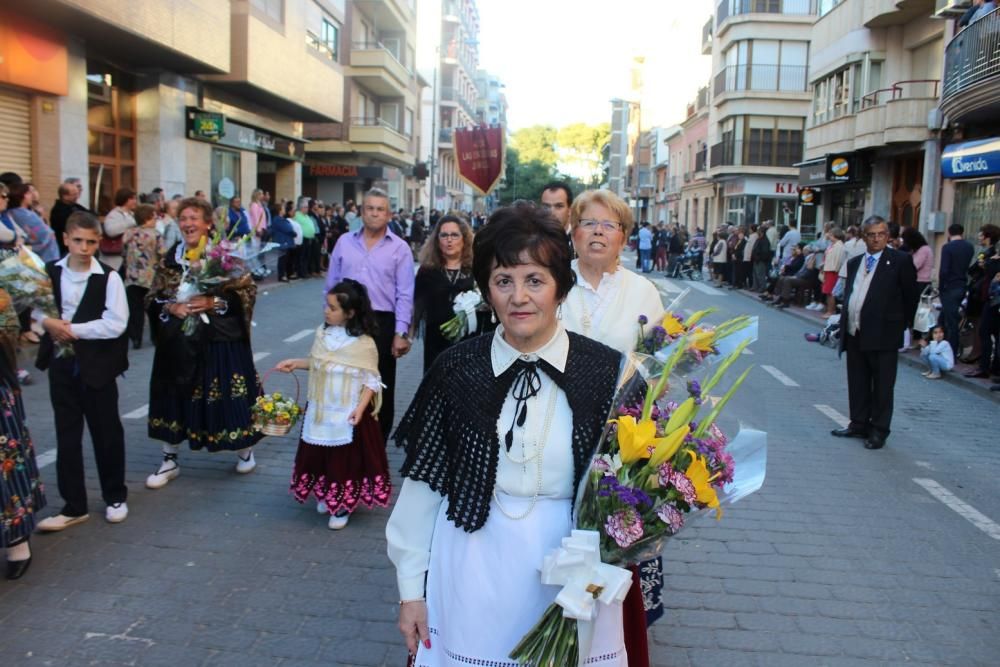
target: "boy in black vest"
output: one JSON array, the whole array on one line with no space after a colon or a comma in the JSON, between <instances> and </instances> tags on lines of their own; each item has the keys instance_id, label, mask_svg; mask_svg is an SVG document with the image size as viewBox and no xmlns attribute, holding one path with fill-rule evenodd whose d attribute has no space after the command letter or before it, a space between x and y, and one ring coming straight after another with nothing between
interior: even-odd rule
<instances>
[{"instance_id":1,"label":"boy in black vest","mask_svg":"<svg viewBox=\"0 0 1000 667\"><path fill-rule=\"evenodd\" d=\"M40 521L37 529L47 532L60 531L88 519L82 446L84 420L91 435L108 522L123 522L128 512L126 502L124 432L118 413L118 391L116 378L128 368L126 331L129 312L123 283L119 274L94 258L102 235L100 223L92 213L80 211L69 215L64 236L69 255L46 265L61 318L43 318L41 323L46 332L40 345L36 364L39 369L49 371L50 395L55 417L57 448L57 485L65 504L60 514Z\"/></svg>"}]
</instances>

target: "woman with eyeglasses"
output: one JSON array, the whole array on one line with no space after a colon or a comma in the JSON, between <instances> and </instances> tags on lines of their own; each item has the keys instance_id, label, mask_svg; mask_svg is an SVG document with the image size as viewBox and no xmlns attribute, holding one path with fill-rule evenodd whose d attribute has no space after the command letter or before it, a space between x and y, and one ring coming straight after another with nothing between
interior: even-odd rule
<instances>
[{"instance_id":1,"label":"woman with eyeglasses","mask_svg":"<svg viewBox=\"0 0 1000 667\"><path fill-rule=\"evenodd\" d=\"M620 256L634 225L630 207L620 198L607 190L588 190L577 196L569 210L573 245L578 257L572 264L577 280L563 304L562 320L566 330L584 335L626 354L634 350L640 331L639 317L644 316L652 327L663 318L664 310L658 290L650 280L621 266ZM624 605L625 636L630 666L648 665L648 640L645 627L663 615L660 595L662 576L660 558L633 567L633 584Z\"/></svg>"},{"instance_id":2,"label":"woman with eyeglasses","mask_svg":"<svg viewBox=\"0 0 1000 667\"><path fill-rule=\"evenodd\" d=\"M446 215L440 219L418 253L420 266L415 279L414 296L414 312L411 325L411 337L416 336L421 323L424 329L424 373L428 371L438 356L453 343L441 333L440 326L454 316L453 306L456 295L475 288L472 272L472 257L473 237L471 228L465 220L455 215Z\"/></svg>"}]
</instances>

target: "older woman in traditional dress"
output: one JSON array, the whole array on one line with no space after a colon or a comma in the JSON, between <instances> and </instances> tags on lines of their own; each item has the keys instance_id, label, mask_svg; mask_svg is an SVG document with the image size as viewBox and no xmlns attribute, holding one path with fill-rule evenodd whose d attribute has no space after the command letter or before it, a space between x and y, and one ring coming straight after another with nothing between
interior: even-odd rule
<instances>
[{"instance_id":1,"label":"older woman in traditional dress","mask_svg":"<svg viewBox=\"0 0 1000 667\"><path fill-rule=\"evenodd\" d=\"M471 338L444 351L426 376L396 432L396 442L405 448L404 483L386 529L389 556L396 568L401 603L399 626L418 667L511 664L508 655L553 600L558 588L541 584L539 570L544 555L559 545L572 529L571 510L577 484L585 473L612 404L622 355L613 349L564 329L556 313L574 283L568 240L563 229L542 210L525 205L497 210L475 239L473 274L481 291L501 322L495 333ZM595 640L586 664L598 667L627 665L619 605L602 606L595 624Z\"/></svg>"},{"instance_id":2,"label":"older woman in traditional dress","mask_svg":"<svg viewBox=\"0 0 1000 667\"><path fill-rule=\"evenodd\" d=\"M256 466L251 447L262 437L252 426L250 409L261 392L250 344L251 321L257 288L248 273L226 280L206 293L178 302L178 289L204 257L207 241L213 230L214 220L211 205L201 199L187 198L179 206L179 224L183 240L167 251L156 272L146 301L151 317L159 318L150 386L148 433L150 438L162 441L163 460L157 471L147 477L146 487L159 489L179 475L178 455L180 443L186 439L193 450L237 452L236 472L249 474Z\"/></svg>"},{"instance_id":3,"label":"older woman in traditional dress","mask_svg":"<svg viewBox=\"0 0 1000 667\"><path fill-rule=\"evenodd\" d=\"M629 206L612 192L604 190L589 190L579 194L573 203L570 212L573 245L579 257L572 263L577 279L563 306L563 323L566 329L589 337L626 354L634 350L641 330L639 320L641 315L653 326L662 319L664 311L659 292L651 281L620 266L620 255L633 228L633 218ZM661 589L662 585L661 560L657 558L634 567L634 584L625 603L625 624L630 663L634 667L648 664L648 643L646 627L662 615Z\"/></svg>"}]
</instances>

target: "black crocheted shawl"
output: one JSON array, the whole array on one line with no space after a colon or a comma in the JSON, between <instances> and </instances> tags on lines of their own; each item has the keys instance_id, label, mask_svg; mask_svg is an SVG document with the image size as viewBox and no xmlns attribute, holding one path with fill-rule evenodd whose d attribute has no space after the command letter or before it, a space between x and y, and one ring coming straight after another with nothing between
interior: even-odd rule
<instances>
[{"instance_id":1,"label":"black crocheted shawl","mask_svg":"<svg viewBox=\"0 0 1000 667\"><path fill-rule=\"evenodd\" d=\"M406 457L400 473L405 477L424 482L447 499L447 518L468 532L474 532L486 523L497 474L500 451L497 422L517 369L514 365L498 377L494 376L491 360L492 335L482 335L451 347L440 356L425 376L410 406L394 434L397 445L405 449ZM619 351L569 331L569 350L564 374L542 361L539 367L564 390L573 415L572 442L575 490L585 473L611 410L621 358Z\"/></svg>"}]
</instances>

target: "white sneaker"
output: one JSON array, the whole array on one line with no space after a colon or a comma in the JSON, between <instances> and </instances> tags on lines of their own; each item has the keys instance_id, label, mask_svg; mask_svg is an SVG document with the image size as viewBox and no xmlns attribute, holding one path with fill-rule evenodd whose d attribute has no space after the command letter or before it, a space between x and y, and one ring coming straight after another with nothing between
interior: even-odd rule
<instances>
[{"instance_id":1,"label":"white sneaker","mask_svg":"<svg viewBox=\"0 0 1000 667\"><path fill-rule=\"evenodd\" d=\"M324 500L317 503L316 509L317 513L322 514L329 514L329 510L327 505Z\"/></svg>"},{"instance_id":2,"label":"white sneaker","mask_svg":"<svg viewBox=\"0 0 1000 667\"><path fill-rule=\"evenodd\" d=\"M37 530L44 532L58 532L77 524L89 520L89 514L73 517L68 516L61 514L57 515L44 519L37 524Z\"/></svg>"},{"instance_id":3,"label":"white sneaker","mask_svg":"<svg viewBox=\"0 0 1000 667\"><path fill-rule=\"evenodd\" d=\"M822 305L816 302L814 302L805 307L807 308L806 309L814 311L820 310L822 307Z\"/></svg>"},{"instance_id":4,"label":"white sneaker","mask_svg":"<svg viewBox=\"0 0 1000 667\"><path fill-rule=\"evenodd\" d=\"M179 466L176 460L176 455L171 454L165 456L156 472L147 476L145 484L148 489L158 489L164 487L172 480L179 476Z\"/></svg>"},{"instance_id":5,"label":"white sneaker","mask_svg":"<svg viewBox=\"0 0 1000 667\"><path fill-rule=\"evenodd\" d=\"M328 528L332 530L339 530L345 528L349 521L350 513L345 512L340 516L337 514L331 515L328 521Z\"/></svg>"},{"instance_id":6,"label":"white sneaker","mask_svg":"<svg viewBox=\"0 0 1000 667\"><path fill-rule=\"evenodd\" d=\"M238 460L236 466L236 472L240 474L247 474L251 472L256 468L256 464L253 453L251 450L246 458L238 454Z\"/></svg>"},{"instance_id":7,"label":"white sneaker","mask_svg":"<svg viewBox=\"0 0 1000 667\"><path fill-rule=\"evenodd\" d=\"M109 523L119 523L125 520L128 515L128 508L126 502L122 502L107 506L105 517Z\"/></svg>"}]
</instances>

